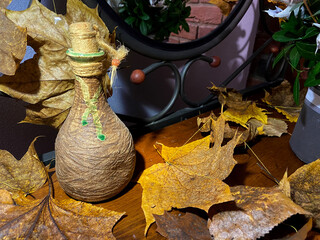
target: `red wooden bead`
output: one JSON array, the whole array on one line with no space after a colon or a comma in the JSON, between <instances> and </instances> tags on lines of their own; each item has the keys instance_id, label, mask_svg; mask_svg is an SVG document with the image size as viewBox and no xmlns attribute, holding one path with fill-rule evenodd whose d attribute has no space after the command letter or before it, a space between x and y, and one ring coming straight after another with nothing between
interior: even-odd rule
<instances>
[{"instance_id":1,"label":"red wooden bead","mask_svg":"<svg viewBox=\"0 0 320 240\"><path fill-rule=\"evenodd\" d=\"M211 61L210 66L215 68L219 66L221 63L221 58L217 56L213 56L212 59L212 63Z\"/></svg>"},{"instance_id":2,"label":"red wooden bead","mask_svg":"<svg viewBox=\"0 0 320 240\"><path fill-rule=\"evenodd\" d=\"M275 45L270 45L270 47L269 48L272 53L278 53L279 51L279 46Z\"/></svg>"},{"instance_id":3,"label":"red wooden bead","mask_svg":"<svg viewBox=\"0 0 320 240\"><path fill-rule=\"evenodd\" d=\"M134 70L131 74L130 78L131 82L137 84L142 84L140 83L144 82L145 78L145 74L142 70L138 69L135 69L137 70Z\"/></svg>"}]
</instances>

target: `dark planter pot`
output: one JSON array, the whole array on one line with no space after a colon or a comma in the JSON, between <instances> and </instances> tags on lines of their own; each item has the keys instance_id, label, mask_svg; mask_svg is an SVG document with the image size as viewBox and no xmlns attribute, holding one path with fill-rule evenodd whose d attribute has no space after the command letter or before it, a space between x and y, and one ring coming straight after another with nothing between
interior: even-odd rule
<instances>
[{"instance_id":1,"label":"dark planter pot","mask_svg":"<svg viewBox=\"0 0 320 240\"><path fill-rule=\"evenodd\" d=\"M290 142L291 149L292 149L299 159L306 163L312 162L320 158L320 87L309 87L300 115L293 132Z\"/></svg>"}]
</instances>

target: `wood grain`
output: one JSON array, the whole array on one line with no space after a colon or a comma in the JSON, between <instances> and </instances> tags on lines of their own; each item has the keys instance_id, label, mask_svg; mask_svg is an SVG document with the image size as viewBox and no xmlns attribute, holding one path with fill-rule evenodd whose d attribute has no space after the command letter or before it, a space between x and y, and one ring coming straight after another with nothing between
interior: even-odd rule
<instances>
[{"instance_id":1,"label":"wood grain","mask_svg":"<svg viewBox=\"0 0 320 240\"><path fill-rule=\"evenodd\" d=\"M161 235L156 232L156 224L153 224L149 230L147 238L143 236L145 225L145 221L141 205L142 188L136 182L142 171L156 163L163 162L160 156L153 146L156 142L160 142L168 146L182 146L191 136L195 134L193 140L198 139L202 137L201 133L197 133L196 117L184 121L134 139L137 156L137 162L135 172L131 182L119 195L108 201L95 204L111 210L126 212L126 216L117 223L114 228L114 234L116 238L121 240L134 239L164 239ZM266 166L275 178L280 180L287 169L289 175L304 164L295 155L292 151L289 145L290 134L286 134L281 137L262 137L258 138L249 144L255 153ZM258 166L256 158L250 150L243 147L238 147L235 152L235 158L238 162L231 175L225 181L232 186L238 185L259 186L263 186L267 187L274 186L275 182ZM52 177L54 182L55 198L60 199L64 199L68 197L63 191L57 181L54 173ZM44 194L45 190L41 190L36 194L37 198ZM292 132L294 124L289 123L289 132Z\"/></svg>"}]
</instances>

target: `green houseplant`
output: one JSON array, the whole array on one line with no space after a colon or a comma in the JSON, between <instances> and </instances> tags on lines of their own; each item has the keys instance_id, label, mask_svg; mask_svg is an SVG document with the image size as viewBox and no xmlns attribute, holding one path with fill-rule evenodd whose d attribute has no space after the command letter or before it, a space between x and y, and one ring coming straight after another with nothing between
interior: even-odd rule
<instances>
[{"instance_id":1,"label":"green houseplant","mask_svg":"<svg viewBox=\"0 0 320 240\"><path fill-rule=\"evenodd\" d=\"M293 70L297 72L297 73L293 88L293 95L297 104L299 100L300 76L303 72L308 71L307 79L304 83L304 86L309 87L320 85L320 55L318 51L320 47L320 26L319 22L320 8L320 0L290 0L280 2L287 2L284 10L278 7L274 10L270 10L266 11L270 16L279 18L281 22L280 26L280 30L273 34L273 40L286 44L284 47L274 60L274 65L278 63L284 56L287 59ZM274 1L268 0L271 2L277 2L279 1Z\"/></svg>"},{"instance_id":2,"label":"green houseplant","mask_svg":"<svg viewBox=\"0 0 320 240\"><path fill-rule=\"evenodd\" d=\"M124 19L127 24L141 32L144 35L154 35L154 39L161 41L169 37L170 33L174 33L178 34L182 30L189 31L189 27L186 18L188 18L192 9L188 6L186 6L188 0L156 0L158 1L150 0L151 1L143 0L142 1L136 0L122 0L119 5L118 9L120 16Z\"/></svg>"},{"instance_id":3,"label":"green houseplant","mask_svg":"<svg viewBox=\"0 0 320 240\"><path fill-rule=\"evenodd\" d=\"M292 68L297 74L293 86L293 94L296 104L299 104L299 98L300 84L308 88L304 103L290 140L290 146L293 151L303 162L310 163L320 158L320 130L319 126L320 118L320 55L320 26L319 22L320 8L320 0L281 0L282 3L286 3L283 9L278 7L274 10L270 10L266 11L270 16L282 19L279 31L273 34L273 39L277 41L286 44L274 60L274 66L281 58L286 58ZM300 78L300 75L304 72L308 74L306 79ZM270 2L281 2L279 1L267 0Z\"/></svg>"}]
</instances>

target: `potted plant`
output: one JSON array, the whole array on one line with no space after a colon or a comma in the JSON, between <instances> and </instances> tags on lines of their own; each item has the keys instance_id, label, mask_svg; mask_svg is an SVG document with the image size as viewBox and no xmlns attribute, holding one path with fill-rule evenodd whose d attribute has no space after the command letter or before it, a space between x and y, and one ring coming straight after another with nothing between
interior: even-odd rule
<instances>
[{"instance_id":1,"label":"potted plant","mask_svg":"<svg viewBox=\"0 0 320 240\"><path fill-rule=\"evenodd\" d=\"M282 8L279 8L277 5L275 10L266 10L269 15L280 19L280 30L273 34L273 39L277 41L286 44L274 60L274 66L281 58L286 58L291 67L296 73L296 77L293 86L293 95L296 103L299 104L299 92L302 85L308 87L308 91L301 112L290 141L290 146L297 156L303 161L308 163L314 161L320 157L320 103L320 51L318 51L320 47L320 25L319 21L320 9L320 0L281 0ZM301 82L300 75L307 73L306 79ZM267 0L270 2L279 3L280 1Z\"/></svg>"},{"instance_id":2,"label":"potted plant","mask_svg":"<svg viewBox=\"0 0 320 240\"><path fill-rule=\"evenodd\" d=\"M189 27L186 20L190 15L191 10L190 6L186 6L188 0L151 0L149 1L145 0L141 1L133 0L122 0L119 5L118 9L119 15L123 18L125 22L142 33L144 35L152 35L155 40L163 41L169 37L172 32L178 34L182 30L189 31Z\"/></svg>"}]
</instances>

